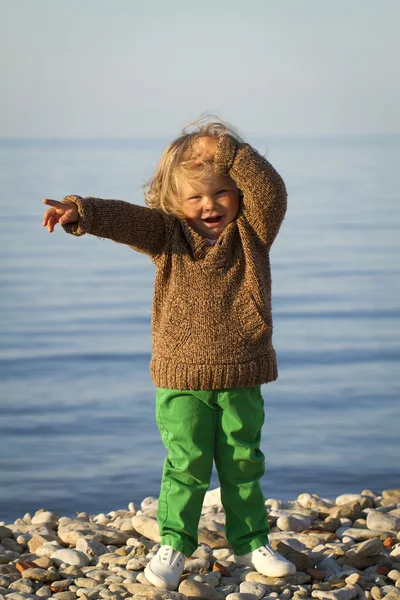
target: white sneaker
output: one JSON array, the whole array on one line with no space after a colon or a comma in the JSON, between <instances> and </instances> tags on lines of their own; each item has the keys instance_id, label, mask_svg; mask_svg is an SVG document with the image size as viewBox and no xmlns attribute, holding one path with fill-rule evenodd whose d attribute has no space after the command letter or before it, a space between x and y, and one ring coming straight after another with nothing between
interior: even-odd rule
<instances>
[{"instance_id":1,"label":"white sneaker","mask_svg":"<svg viewBox=\"0 0 400 600\"><path fill-rule=\"evenodd\" d=\"M176 590L179 584L180 579L183 572L186 558L184 554L174 550L171 546L163 545L145 568L144 573L150 583L157 587L172 590Z\"/></svg>"},{"instance_id":2,"label":"white sneaker","mask_svg":"<svg viewBox=\"0 0 400 600\"><path fill-rule=\"evenodd\" d=\"M238 564L252 567L257 570L260 574L271 577L282 577L290 575L296 572L296 569L295 565L286 559L277 552L269 545L265 545L247 554L235 556L235 560Z\"/></svg>"}]
</instances>

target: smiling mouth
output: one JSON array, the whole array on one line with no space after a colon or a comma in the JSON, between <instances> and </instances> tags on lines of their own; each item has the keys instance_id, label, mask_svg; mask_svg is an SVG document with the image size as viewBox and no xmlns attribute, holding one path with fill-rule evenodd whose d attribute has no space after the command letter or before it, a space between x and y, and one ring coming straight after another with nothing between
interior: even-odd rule
<instances>
[{"instance_id":1,"label":"smiling mouth","mask_svg":"<svg viewBox=\"0 0 400 600\"><path fill-rule=\"evenodd\" d=\"M216 216L214 217L210 217L203 219L204 222L210 224L218 224L221 222L222 218L222 216Z\"/></svg>"}]
</instances>

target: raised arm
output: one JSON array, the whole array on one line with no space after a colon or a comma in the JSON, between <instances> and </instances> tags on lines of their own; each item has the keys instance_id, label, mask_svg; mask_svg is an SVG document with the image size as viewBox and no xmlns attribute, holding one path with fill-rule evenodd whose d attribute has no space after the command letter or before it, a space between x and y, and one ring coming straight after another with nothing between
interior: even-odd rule
<instances>
[{"instance_id":1,"label":"raised arm","mask_svg":"<svg viewBox=\"0 0 400 600\"><path fill-rule=\"evenodd\" d=\"M268 161L249 145L240 143L230 135L224 134L220 136L214 159L216 173L220 175L230 175L243 193L243 215L263 242L270 248L278 232L286 211L287 201L287 193L285 185L281 177Z\"/></svg>"},{"instance_id":2,"label":"raised arm","mask_svg":"<svg viewBox=\"0 0 400 600\"><path fill-rule=\"evenodd\" d=\"M109 200L90 197L84 198L75 195L65 196L62 201L62 205L76 205L78 216L78 221L64 223L61 216L60 223L66 232L78 236L85 234L91 234L98 237L107 238L130 246L136 250L154 257L163 251L166 237L165 220L161 211L128 203L120 200Z\"/></svg>"}]
</instances>

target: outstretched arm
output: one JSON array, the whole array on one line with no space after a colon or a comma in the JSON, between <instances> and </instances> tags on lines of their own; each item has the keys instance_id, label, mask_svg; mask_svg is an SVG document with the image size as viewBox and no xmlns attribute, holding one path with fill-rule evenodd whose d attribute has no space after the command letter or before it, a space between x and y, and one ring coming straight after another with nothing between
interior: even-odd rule
<instances>
[{"instance_id":1,"label":"outstretched arm","mask_svg":"<svg viewBox=\"0 0 400 600\"><path fill-rule=\"evenodd\" d=\"M135 205L119 200L106 200L90 197L84 198L74 195L64 197L62 202L47 199L43 202L52 207L44 214L43 225L47 227L49 232L53 231L57 222L61 224L66 232L78 236L88 233L100 237L111 239L120 243L126 244L139 251L154 257L161 253L164 247L166 237L164 216L161 211Z\"/></svg>"}]
</instances>

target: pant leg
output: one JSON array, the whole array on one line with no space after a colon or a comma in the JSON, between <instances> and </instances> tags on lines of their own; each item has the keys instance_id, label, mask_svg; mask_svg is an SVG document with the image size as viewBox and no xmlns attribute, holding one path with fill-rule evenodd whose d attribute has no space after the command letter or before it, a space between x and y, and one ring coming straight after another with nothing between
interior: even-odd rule
<instances>
[{"instance_id":1,"label":"pant leg","mask_svg":"<svg viewBox=\"0 0 400 600\"><path fill-rule=\"evenodd\" d=\"M163 442L169 452L164 463L158 511L158 520L162 543L168 545L188 556L194 552L198 545L198 526L204 495L209 486L212 470L216 427L218 410L213 401L213 392L199 391L183 391L159 388L156 397L156 418Z\"/></svg>"},{"instance_id":2,"label":"pant leg","mask_svg":"<svg viewBox=\"0 0 400 600\"><path fill-rule=\"evenodd\" d=\"M236 555L245 554L267 543L269 530L264 498L259 481L265 470L264 455L260 449L261 431L264 420L264 403L259 385L254 387L222 390L218 394L218 403L219 407L215 451L215 461L221 486L221 496L226 514L226 536Z\"/></svg>"}]
</instances>

